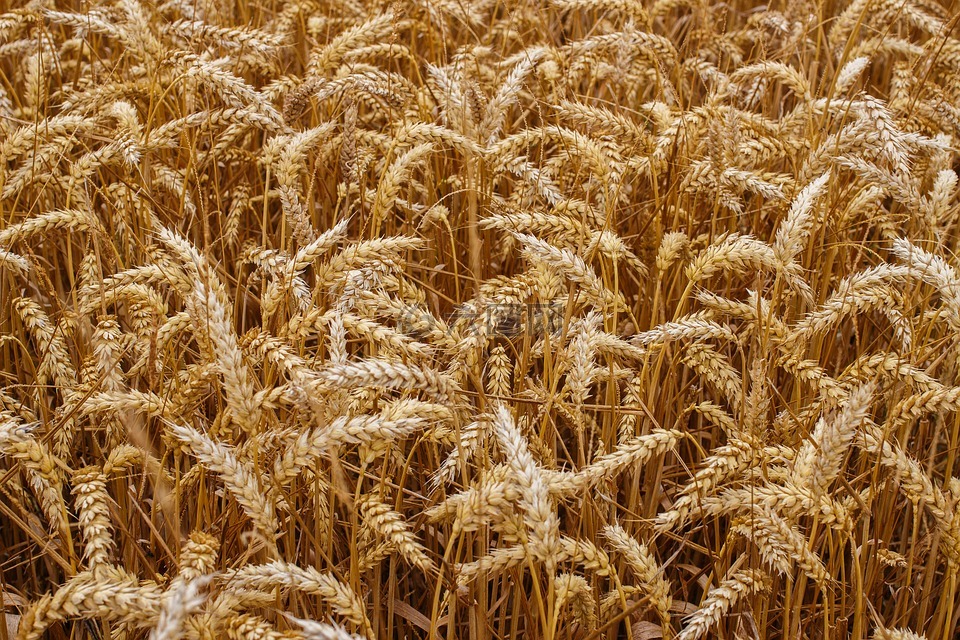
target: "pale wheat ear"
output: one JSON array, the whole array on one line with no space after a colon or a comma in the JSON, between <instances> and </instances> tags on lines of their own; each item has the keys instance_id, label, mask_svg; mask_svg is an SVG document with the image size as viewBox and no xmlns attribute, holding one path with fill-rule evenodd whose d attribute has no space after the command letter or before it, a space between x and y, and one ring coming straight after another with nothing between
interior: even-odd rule
<instances>
[{"instance_id":1,"label":"pale wheat ear","mask_svg":"<svg viewBox=\"0 0 960 640\"><path fill-rule=\"evenodd\" d=\"M257 472L249 462L239 460L233 447L216 441L208 436L187 425L170 423L166 426L172 437L183 446L204 465L219 476L269 545L273 545L279 526L276 516L274 500L265 490Z\"/></svg>"},{"instance_id":2,"label":"pale wheat ear","mask_svg":"<svg viewBox=\"0 0 960 640\"><path fill-rule=\"evenodd\" d=\"M272 590L276 587L294 588L310 594L317 595L337 613L362 629L368 637L374 637L361 600L351 588L330 575L311 569L305 569L278 561L263 565L253 565L231 572L225 576L232 590L252 589L261 590Z\"/></svg>"},{"instance_id":3,"label":"pale wheat ear","mask_svg":"<svg viewBox=\"0 0 960 640\"><path fill-rule=\"evenodd\" d=\"M710 589L702 605L687 621L681 632L676 637L680 640L696 640L705 636L711 627L717 624L726 613L741 599L769 588L770 580L768 576L759 570L742 570L734 573L728 578L724 579L719 585Z\"/></svg>"},{"instance_id":4,"label":"pale wheat ear","mask_svg":"<svg viewBox=\"0 0 960 640\"><path fill-rule=\"evenodd\" d=\"M303 637L309 640L362 640L363 636L349 632L339 625L302 619L297 618L289 614L285 614L288 619L300 626Z\"/></svg>"},{"instance_id":5,"label":"pale wheat ear","mask_svg":"<svg viewBox=\"0 0 960 640\"><path fill-rule=\"evenodd\" d=\"M108 495L106 489L106 477L100 468L88 467L74 473L72 480L74 497L85 544L83 556L88 568L93 570L98 566L111 564L114 560L115 548L113 538L112 525L109 515Z\"/></svg>"},{"instance_id":6,"label":"pale wheat ear","mask_svg":"<svg viewBox=\"0 0 960 640\"><path fill-rule=\"evenodd\" d=\"M926 636L914 632L907 629L888 629L878 626L874 631L871 637L875 640L924 640Z\"/></svg>"},{"instance_id":7,"label":"pale wheat ear","mask_svg":"<svg viewBox=\"0 0 960 640\"><path fill-rule=\"evenodd\" d=\"M202 531L192 531L183 546L180 559L178 563L179 571L178 575L186 581L192 581L201 576L211 574L216 567L220 545L215 537Z\"/></svg>"},{"instance_id":8,"label":"pale wheat ear","mask_svg":"<svg viewBox=\"0 0 960 640\"><path fill-rule=\"evenodd\" d=\"M185 630L185 621L199 611L209 595L201 591L213 582L215 575L205 575L189 580L175 579L164 594L163 602L156 626L151 631L149 640L174 640L181 637Z\"/></svg>"},{"instance_id":9,"label":"pale wheat ear","mask_svg":"<svg viewBox=\"0 0 960 640\"><path fill-rule=\"evenodd\" d=\"M416 536L410 531L402 515L394 511L375 496L371 494L364 497L358 505L366 523L376 534L384 539L389 549L397 553L410 564L426 574L432 574L436 572L435 563L427 555L422 545L416 540Z\"/></svg>"},{"instance_id":10,"label":"pale wheat ear","mask_svg":"<svg viewBox=\"0 0 960 640\"><path fill-rule=\"evenodd\" d=\"M660 619L665 634L671 633L671 617L669 612L672 604L671 592L672 588L669 582L665 577L663 570L647 547L638 541L619 525L608 525L604 530L604 535L614 549L625 558Z\"/></svg>"}]
</instances>

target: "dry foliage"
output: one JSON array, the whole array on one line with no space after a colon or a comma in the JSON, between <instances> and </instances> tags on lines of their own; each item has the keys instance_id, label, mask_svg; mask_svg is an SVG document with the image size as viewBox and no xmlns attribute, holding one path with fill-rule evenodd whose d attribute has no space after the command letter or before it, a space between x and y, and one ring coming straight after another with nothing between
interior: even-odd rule
<instances>
[{"instance_id":1,"label":"dry foliage","mask_svg":"<svg viewBox=\"0 0 960 640\"><path fill-rule=\"evenodd\" d=\"M584 640L627 638L955 638L960 550L960 208L957 200L960 73L956 7L933 0L702 2L690 0L397 1L35 0L0 4L0 579L4 638L378 638Z\"/></svg>"}]
</instances>

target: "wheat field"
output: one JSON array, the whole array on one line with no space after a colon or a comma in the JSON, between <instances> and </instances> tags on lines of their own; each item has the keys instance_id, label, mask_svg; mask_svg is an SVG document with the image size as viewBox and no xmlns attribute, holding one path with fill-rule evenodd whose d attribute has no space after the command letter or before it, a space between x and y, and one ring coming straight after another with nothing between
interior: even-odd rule
<instances>
[{"instance_id":1,"label":"wheat field","mask_svg":"<svg viewBox=\"0 0 960 640\"><path fill-rule=\"evenodd\" d=\"M952 640L960 631L960 201L960 7L935 0L514 0L256 0L0 0L0 612L0 639L653 640L807 638Z\"/></svg>"}]
</instances>

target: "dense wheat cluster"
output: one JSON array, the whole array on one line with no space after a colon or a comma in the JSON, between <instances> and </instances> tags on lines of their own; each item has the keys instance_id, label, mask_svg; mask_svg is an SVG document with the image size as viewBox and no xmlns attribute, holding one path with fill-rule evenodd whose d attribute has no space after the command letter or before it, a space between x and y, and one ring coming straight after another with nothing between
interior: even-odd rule
<instances>
[{"instance_id":1,"label":"dense wheat cluster","mask_svg":"<svg viewBox=\"0 0 960 640\"><path fill-rule=\"evenodd\" d=\"M960 208L957 193L960 134L960 40L953 7L930 0L786 0L764 5L748 0L398 0L394 2L302 0L37 0L0 3L0 584L3 638L571 640L739 638L954 638L960 616Z\"/></svg>"}]
</instances>

